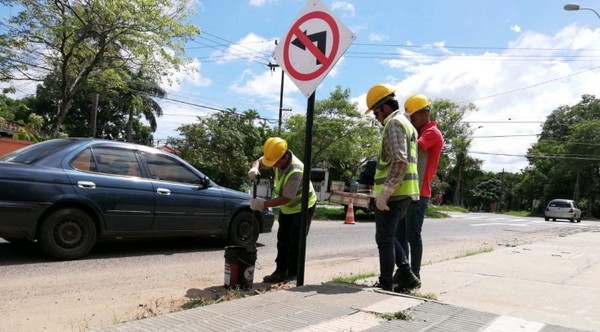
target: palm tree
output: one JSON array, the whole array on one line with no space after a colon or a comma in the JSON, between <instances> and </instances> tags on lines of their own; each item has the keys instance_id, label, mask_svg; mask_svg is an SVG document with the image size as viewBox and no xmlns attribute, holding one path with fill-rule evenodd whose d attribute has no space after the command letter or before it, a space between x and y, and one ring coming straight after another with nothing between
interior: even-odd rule
<instances>
[{"instance_id":1,"label":"palm tree","mask_svg":"<svg viewBox=\"0 0 600 332\"><path fill-rule=\"evenodd\" d=\"M166 96L166 91L162 88L154 81L146 79L141 69L135 76L135 80L131 83L122 97L124 109L128 115L128 119L126 129L126 142L132 142L133 138L133 125L135 118L141 115L148 121L153 132L157 129L157 117L163 116L163 111L161 107L155 99L156 97L163 98Z\"/></svg>"}]
</instances>

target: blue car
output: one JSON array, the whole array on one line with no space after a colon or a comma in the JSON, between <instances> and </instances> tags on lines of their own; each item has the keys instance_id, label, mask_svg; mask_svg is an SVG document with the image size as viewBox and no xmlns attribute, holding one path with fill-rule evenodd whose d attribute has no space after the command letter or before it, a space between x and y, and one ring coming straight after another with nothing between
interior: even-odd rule
<instances>
[{"instance_id":1,"label":"blue car","mask_svg":"<svg viewBox=\"0 0 600 332\"><path fill-rule=\"evenodd\" d=\"M273 212L266 210L254 213L249 206L250 195L220 186L185 161L170 153L150 147L122 142L85 138L62 138L37 143L0 157L0 236L9 242L35 241L49 257L61 260L79 259L88 254L99 238L193 236L226 239L230 244L244 246L254 244L260 233L271 232L274 220Z\"/></svg>"}]
</instances>

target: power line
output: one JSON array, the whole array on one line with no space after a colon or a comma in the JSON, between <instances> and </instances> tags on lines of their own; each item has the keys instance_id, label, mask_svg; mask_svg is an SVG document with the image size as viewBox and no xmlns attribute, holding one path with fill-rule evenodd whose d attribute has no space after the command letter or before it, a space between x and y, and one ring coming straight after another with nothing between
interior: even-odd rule
<instances>
[{"instance_id":1,"label":"power line","mask_svg":"<svg viewBox=\"0 0 600 332\"><path fill-rule=\"evenodd\" d=\"M162 99L170 101L188 105L213 111L219 111L217 112L227 113L231 112L231 110L221 109L213 107L195 103L180 100L166 97L164 97L160 99ZM256 119L263 120L268 122L272 124L276 123L273 119L269 119L261 117L256 117ZM183 114L177 114L179 116L183 116ZM233 112L238 115L242 115L237 113Z\"/></svg>"},{"instance_id":2,"label":"power line","mask_svg":"<svg viewBox=\"0 0 600 332\"><path fill-rule=\"evenodd\" d=\"M596 161L600 161L600 156L595 158L596 157L592 157L581 155L557 155L535 154L529 154L525 155L519 154L496 153L470 151L467 153L474 154L490 155L501 156L517 157L530 158L540 158L551 159L574 160Z\"/></svg>"},{"instance_id":3,"label":"power line","mask_svg":"<svg viewBox=\"0 0 600 332\"><path fill-rule=\"evenodd\" d=\"M582 74L586 72L594 70L600 68L600 66L596 66L591 68L578 72L545 81L531 85L511 90L491 95L483 97L476 98L469 100L458 102L458 104L469 103L476 101L482 100L499 96L528 89L549 83L561 80L567 78Z\"/></svg>"}]
</instances>

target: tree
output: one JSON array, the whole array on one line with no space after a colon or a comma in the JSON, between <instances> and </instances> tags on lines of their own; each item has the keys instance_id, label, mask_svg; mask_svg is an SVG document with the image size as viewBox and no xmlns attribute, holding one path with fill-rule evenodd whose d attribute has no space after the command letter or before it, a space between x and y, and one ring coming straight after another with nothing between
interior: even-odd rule
<instances>
[{"instance_id":1,"label":"tree","mask_svg":"<svg viewBox=\"0 0 600 332\"><path fill-rule=\"evenodd\" d=\"M166 95L166 91L155 82L145 76L143 72L139 71L135 77L135 81L129 84L121 96L120 100L128 116L127 120L126 135L126 140L131 143L133 139L133 130L135 121L142 115L149 122L152 133L157 129L157 118L163 115L162 108L155 99L157 97L162 98Z\"/></svg>"},{"instance_id":2,"label":"tree","mask_svg":"<svg viewBox=\"0 0 600 332\"><path fill-rule=\"evenodd\" d=\"M544 188L538 197L543 203L553 198L574 198L591 216L600 214L600 205L596 200L600 182L600 153L597 147L600 139L600 101L591 95L583 95L580 102L572 106L561 105L548 116L543 126L541 135L537 143L528 150L528 161L538 176L538 185Z\"/></svg>"},{"instance_id":3,"label":"tree","mask_svg":"<svg viewBox=\"0 0 600 332\"><path fill-rule=\"evenodd\" d=\"M501 193L501 182L495 178L491 178L476 185L474 189L471 190L472 201L472 205L481 207L488 208L495 202L499 202L499 200Z\"/></svg>"},{"instance_id":4,"label":"tree","mask_svg":"<svg viewBox=\"0 0 600 332\"><path fill-rule=\"evenodd\" d=\"M150 80L157 81L170 76L173 69L181 69L185 41L199 33L199 28L188 22L192 0L85 0L79 1L61 0L42 2L35 0L1 0L2 4L18 6L24 10L9 19L11 29L0 36L0 68L1 79L7 81L22 79L42 81L50 73L57 73L56 82L59 92L57 96L57 114L54 118L50 133L53 137L57 135L71 108L73 101L86 83L92 87L108 89L122 87L131 79L130 72L143 67Z\"/></svg>"},{"instance_id":5,"label":"tree","mask_svg":"<svg viewBox=\"0 0 600 332\"><path fill-rule=\"evenodd\" d=\"M243 190L247 183L247 172L250 165L256 156L258 146L262 146L265 137L261 137L261 132L255 123L257 119L255 111L249 110L242 114L237 113L234 109L229 109L225 112L220 112L204 117L198 117L198 123L184 125L178 128L182 138L169 138L168 145L176 151L178 155L189 162L218 183L234 189Z\"/></svg>"},{"instance_id":6,"label":"tree","mask_svg":"<svg viewBox=\"0 0 600 332\"><path fill-rule=\"evenodd\" d=\"M331 168L332 172L331 178L348 180L357 178L361 168L367 161L376 159L378 143L380 139L379 127L374 119L364 117L357 109L356 103L350 102L350 90L337 86L328 99L317 101L314 108L313 141L311 158L313 167ZM292 150L300 159L304 159L304 150L306 127L306 115L295 115L288 120L284 126L286 130L283 135Z\"/></svg>"},{"instance_id":7,"label":"tree","mask_svg":"<svg viewBox=\"0 0 600 332\"><path fill-rule=\"evenodd\" d=\"M477 184L473 182L474 176L481 172L480 167L481 161L472 158L467 155L471 144L473 128L464 119L468 114L477 110L476 106L472 103L466 104L458 104L446 99L436 99L432 103L431 119L437 122L438 127L444 136L445 144L438 168L438 173L443 177L443 181L450 183L453 196L452 202L455 206L464 204L464 195L469 192L471 188ZM470 172L472 176L466 176Z\"/></svg>"},{"instance_id":8,"label":"tree","mask_svg":"<svg viewBox=\"0 0 600 332\"><path fill-rule=\"evenodd\" d=\"M128 141L151 146L153 139L152 134L157 126L153 111L162 115L162 110L153 99L154 89L161 89L150 83L141 83L136 87L129 87L135 82L131 82L124 87L115 88L110 90L100 90L98 107L94 125L91 123L92 107L92 97L95 93L95 88L85 84L73 100L70 115L63 124L63 131L67 136L87 137L92 136L91 128L95 127L94 137L113 140ZM26 102L30 111L43 117L44 121L42 131L49 132L55 111L57 90L53 75L49 75L43 85L38 85L35 97L27 97ZM151 126L147 126L140 120L144 114ZM158 106L158 111L153 108Z\"/></svg>"}]
</instances>

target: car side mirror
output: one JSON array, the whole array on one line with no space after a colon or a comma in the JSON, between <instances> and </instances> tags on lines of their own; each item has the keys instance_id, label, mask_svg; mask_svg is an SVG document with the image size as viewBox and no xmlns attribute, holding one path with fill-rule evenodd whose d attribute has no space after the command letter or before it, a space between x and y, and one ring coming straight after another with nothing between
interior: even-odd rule
<instances>
[{"instance_id":1,"label":"car side mirror","mask_svg":"<svg viewBox=\"0 0 600 332\"><path fill-rule=\"evenodd\" d=\"M206 188L211 186L211 182L210 180L207 176L203 176L200 181L200 185L202 189Z\"/></svg>"}]
</instances>

